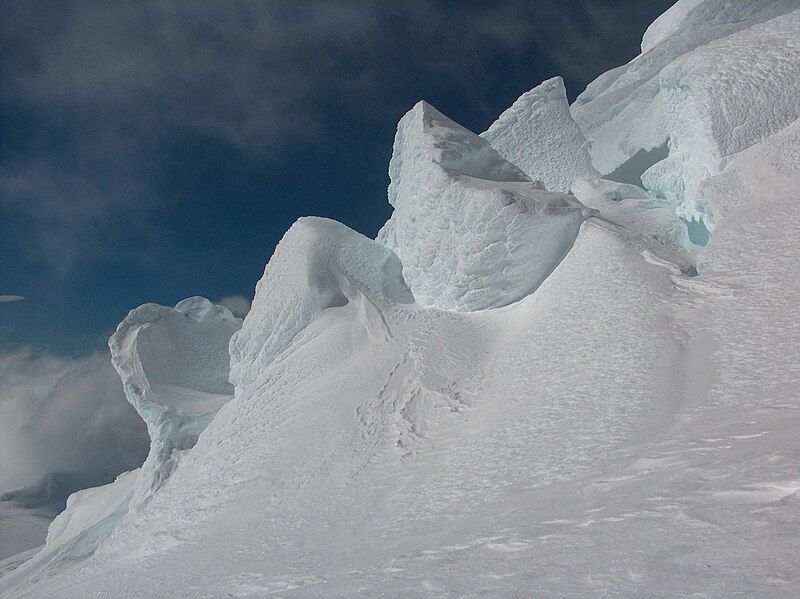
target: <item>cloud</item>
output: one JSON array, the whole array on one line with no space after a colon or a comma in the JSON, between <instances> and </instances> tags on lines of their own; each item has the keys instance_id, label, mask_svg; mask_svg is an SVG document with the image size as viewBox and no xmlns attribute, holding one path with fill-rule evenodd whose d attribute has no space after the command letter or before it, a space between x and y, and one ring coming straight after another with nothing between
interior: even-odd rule
<instances>
[{"instance_id":1,"label":"cloud","mask_svg":"<svg viewBox=\"0 0 800 599\"><path fill-rule=\"evenodd\" d=\"M32 484L51 472L74 472L88 477L107 478L140 465L146 455L149 442L144 424L124 397L120 381L107 356L99 354L77 358L60 357L23 351L0 354L0 491L9 490Z\"/></svg>"},{"instance_id":2,"label":"cloud","mask_svg":"<svg viewBox=\"0 0 800 599\"><path fill-rule=\"evenodd\" d=\"M6 303L22 301L26 299L24 296L16 295L0 295L0 303Z\"/></svg>"},{"instance_id":3,"label":"cloud","mask_svg":"<svg viewBox=\"0 0 800 599\"><path fill-rule=\"evenodd\" d=\"M358 2L225 2L202 0L189 5L156 1L129 3L65 3L49 12L22 5L11 6L6 28L29 27L29 33L2 32L15 41L20 54L9 57L12 95L24 100L52 121L75 118L95 121L92 142L113 132L102 124L110 120L116 125L138 121L217 137L236 146L246 148L264 147L274 142L276 137L307 129L312 133L318 123L309 122L305 113L316 93L315 84L327 76L317 70L321 57L314 52L348 45L370 33L375 19L373 8ZM138 131L127 125L122 132L137 135L153 131Z\"/></svg>"},{"instance_id":4,"label":"cloud","mask_svg":"<svg viewBox=\"0 0 800 599\"><path fill-rule=\"evenodd\" d=\"M0 29L4 50L0 57L5 82L0 87L0 113L3 117L3 159L0 163L0 222L4 211L19 223L19 246L26 257L64 276L82 262L153 259L148 250L164 241L153 229L151 218L166 206L160 181L163 158L176 145L194 139L212 140L233 151L259 155L292 139L324 134L319 111L314 109L320 89L324 94L336 77L319 62L329 48L350 45L370 31L371 9L356 2L231 2L201 1L185 4L153 1L130 3L59 3L45 10L18 2L5 7Z\"/></svg>"},{"instance_id":5,"label":"cloud","mask_svg":"<svg viewBox=\"0 0 800 599\"><path fill-rule=\"evenodd\" d=\"M251 307L251 301L240 295L234 295L221 298L214 303L218 304L227 308L236 316L241 318L247 315Z\"/></svg>"}]
</instances>

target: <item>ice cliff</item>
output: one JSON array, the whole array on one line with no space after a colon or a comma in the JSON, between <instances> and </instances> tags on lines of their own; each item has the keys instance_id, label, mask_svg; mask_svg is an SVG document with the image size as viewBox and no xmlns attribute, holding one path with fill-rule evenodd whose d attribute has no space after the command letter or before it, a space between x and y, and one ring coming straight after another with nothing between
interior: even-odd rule
<instances>
[{"instance_id":1,"label":"ice cliff","mask_svg":"<svg viewBox=\"0 0 800 599\"><path fill-rule=\"evenodd\" d=\"M204 299L192 298L170 308L148 304L130 312L110 341L112 359L151 435L152 449L143 467L108 485L74 493L39 551L0 564L0 595L33 597L280 596L293 597L414 596L739 596L796 596L800 591L795 561L800 550L797 377L800 207L800 4L795 1L680 0L645 32L640 56L594 80L570 108L560 78L552 79L526 93L479 137L421 101L400 120L389 167L392 216L374 240L324 218L302 218L283 236L258 283L251 312L242 322ZM700 243L692 230L702 223L714 232Z\"/></svg>"},{"instance_id":2,"label":"ice cliff","mask_svg":"<svg viewBox=\"0 0 800 599\"><path fill-rule=\"evenodd\" d=\"M519 167L533 180L541 180L548 190L568 193L574 180L579 177L596 175L589 153L589 145L571 115L562 77L555 77L526 92L481 135L505 158Z\"/></svg>"},{"instance_id":3,"label":"ice cliff","mask_svg":"<svg viewBox=\"0 0 800 599\"><path fill-rule=\"evenodd\" d=\"M545 191L514 165L502 158L489 142L455 123L425 102L420 102L399 122L389 169L390 177L389 198L395 211L378 235L378 240L395 252L403 265L403 274L417 301L422 305L453 310L468 311L504 306L532 292L555 267L573 242L581 222L590 213L569 196Z\"/></svg>"}]
</instances>

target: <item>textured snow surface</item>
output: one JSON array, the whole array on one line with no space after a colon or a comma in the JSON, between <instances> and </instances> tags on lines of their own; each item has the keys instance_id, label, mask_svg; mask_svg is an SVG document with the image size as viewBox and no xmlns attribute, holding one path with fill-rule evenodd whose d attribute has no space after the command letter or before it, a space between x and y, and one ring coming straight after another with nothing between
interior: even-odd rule
<instances>
[{"instance_id":1,"label":"textured snow surface","mask_svg":"<svg viewBox=\"0 0 800 599\"><path fill-rule=\"evenodd\" d=\"M218 410L190 449L178 448L153 463L171 466L155 487L146 467L120 477L114 484L78 492L50 528L45 548L0 562L0 595L12 597L599 597L800 597L800 445L797 299L800 294L800 120L790 118L797 98L790 97L798 15L781 2L706 2L682 3L649 30L643 56L597 80L573 109L590 140L596 167L605 151L622 156L668 143L669 155L641 176L648 189L589 175L571 182L575 198L542 191L486 142L420 103L399 126L388 195L396 211L375 242L329 219L303 218L286 233L267 266L241 330L229 314L194 298L185 310L146 306L132 312L111 341L115 361L156 442L161 421L175 422L184 405L190 423ZM712 206L716 227L704 249L687 242L687 229L653 181L685 181L683 210L691 182L696 206ZM678 57L686 87L670 88L645 57L672 54ZM666 118L664 94L687 93L673 120ZM637 69L650 69L653 75L612 91L612 87ZM144 502L131 502L138 489L151 489ZM653 145L638 144L650 125ZM189 395L164 393L175 388L194 391ZM227 381L227 336L232 387Z\"/></svg>"},{"instance_id":2,"label":"textured snow surface","mask_svg":"<svg viewBox=\"0 0 800 599\"><path fill-rule=\"evenodd\" d=\"M425 102L420 102L399 122L389 169L390 177L389 196L394 212L377 237L401 259L405 279L419 304L450 310L470 311L507 305L532 292L552 271L570 247L587 212L569 196L544 191L518 168L505 160L485 140L450 120Z\"/></svg>"},{"instance_id":3,"label":"textured snow surface","mask_svg":"<svg viewBox=\"0 0 800 599\"><path fill-rule=\"evenodd\" d=\"M488 130L481 134L501 156L519 167L533 180L541 180L548 190L568 193L574 180L578 177L597 174L592 165L586 140L570 114L564 83L560 76L546 81L524 94L492 124Z\"/></svg>"}]
</instances>

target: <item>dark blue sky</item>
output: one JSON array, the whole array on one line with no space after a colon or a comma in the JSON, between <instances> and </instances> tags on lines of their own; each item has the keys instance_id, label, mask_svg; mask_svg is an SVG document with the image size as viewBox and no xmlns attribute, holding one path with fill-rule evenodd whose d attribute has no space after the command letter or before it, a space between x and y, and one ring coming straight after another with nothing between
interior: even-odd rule
<instances>
[{"instance_id":1,"label":"dark blue sky","mask_svg":"<svg viewBox=\"0 0 800 599\"><path fill-rule=\"evenodd\" d=\"M279 238L297 217L311 214L332 217L371 237L389 215L386 174L396 122L418 99L425 99L463 125L479 133L519 95L550 76L563 75L572 100L595 76L636 56L644 28L672 3L661 0L455 2L426 0L223 2L0 2L0 295L23 295L25 301L0 302L0 350L28 346L56 353L77 354L98 350L129 309L148 301L171 305L189 295L249 297Z\"/></svg>"}]
</instances>

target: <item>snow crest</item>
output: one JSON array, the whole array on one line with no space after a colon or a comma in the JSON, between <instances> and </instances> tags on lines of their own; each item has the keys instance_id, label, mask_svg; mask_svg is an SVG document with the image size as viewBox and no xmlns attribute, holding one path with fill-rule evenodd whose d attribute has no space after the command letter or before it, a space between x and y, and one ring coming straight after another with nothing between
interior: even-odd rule
<instances>
[{"instance_id":1,"label":"snow crest","mask_svg":"<svg viewBox=\"0 0 800 599\"><path fill-rule=\"evenodd\" d=\"M120 375L127 398L146 423L151 440L151 448L143 467L134 503L139 506L169 478L181 452L193 447L199 435L221 407L233 397L233 387L229 380L230 362L228 348L229 339L241 326L241 319L234 317L227 308L215 305L203 297L193 297L181 301L173 308L148 303L131 311L109 340L112 363Z\"/></svg>"},{"instance_id":2,"label":"snow crest","mask_svg":"<svg viewBox=\"0 0 800 599\"><path fill-rule=\"evenodd\" d=\"M322 218L306 217L298 220L283 237L257 286L252 308L241 330L230 340L231 380L239 390L245 389L268 373L270 368L315 335L308 325L324 315L336 313L349 305L356 309L357 323L374 342L381 342L392 335L381 313L387 302L410 304L414 299L403 279L401 262L389 249L335 221Z\"/></svg>"}]
</instances>

